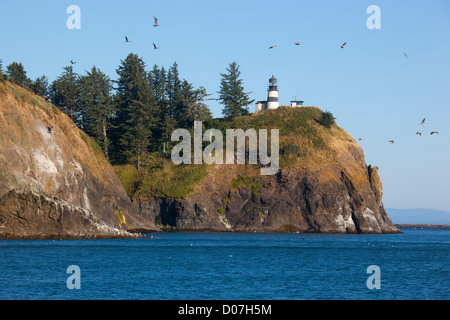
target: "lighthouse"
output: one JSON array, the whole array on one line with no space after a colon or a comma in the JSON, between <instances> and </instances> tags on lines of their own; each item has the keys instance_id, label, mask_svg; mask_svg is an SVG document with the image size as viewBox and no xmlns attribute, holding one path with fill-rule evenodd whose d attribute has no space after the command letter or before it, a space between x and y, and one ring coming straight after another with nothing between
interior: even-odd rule
<instances>
[{"instance_id":1,"label":"lighthouse","mask_svg":"<svg viewBox=\"0 0 450 320\"><path fill-rule=\"evenodd\" d=\"M260 101L256 102L255 108L255 112L259 112L263 110L270 109L275 109L279 108L278 94L278 90L277 79L272 75L273 76L269 79L269 83L267 101Z\"/></svg>"},{"instance_id":2,"label":"lighthouse","mask_svg":"<svg viewBox=\"0 0 450 320\"><path fill-rule=\"evenodd\" d=\"M267 103L267 109L276 109L279 107L278 94L278 89L277 80L272 74L272 76L269 80L268 94Z\"/></svg>"}]
</instances>

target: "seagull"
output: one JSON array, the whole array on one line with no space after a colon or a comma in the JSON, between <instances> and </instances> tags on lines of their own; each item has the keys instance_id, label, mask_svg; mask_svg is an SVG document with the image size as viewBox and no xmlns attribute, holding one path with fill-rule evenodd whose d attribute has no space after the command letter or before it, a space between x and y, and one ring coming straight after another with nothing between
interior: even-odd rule
<instances>
[{"instance_id":1,"label":"seagull","mask_svg":"<svg viewBox=\"0 0 450 320\"><path fill-rule=\"evenodd\" d=\"M157 47L153 42L154 49L159 49L161 47Z\"/></svg>"},{"instance_id":2,"label":"seagull","mask_svg":"<svg viewBox=\"0 0 450 320\"><path fill-rule=\"evenodd\" d=\"M153 26L154 27L160 26L160 23L159 25L157 19L154 15L153 17L155 22Z\"/></svg>"},{"instance_id":3,"label":"seagull","mask_svg":"<svg viewBox=\"0 0 450 320\"><path fill-rule=\"evenodd\" d=\"M339 47L343 48L347 46L347 42L345 42Z\"/></svg>"},{"instance_id":4,"label":"seagull","mask_svg":"<svg viewBox=\"0 0 450 320\"><path fill-rule=\"evenodd\" d=\"M127 42L131 42L132 41L128 39L126 35L125 38L126 43Z\"/></svg>"},{"instance_id":5,"label":"seagull","mask_svg":"<svg viewBox=\"0 0 450 320\"><path fill-rule=\"evenodd\" d=\"M294 43L296 44L294 45L300 45L302 43L299 41Z\"/></svg>"},{"instance_id":6,"label":"seagull","mask_svg":"<svg viewBox=\"0 0 450 320\"><path fill-rule=\"evenodd\" d=\"M406 60L408 58L408 54L407 53L403 53L403 55L405 55Z\"/></svg>"},{"instance_id":7,"label":"seagull","mask_svg":"<svg viewBox=\"0 0 450 320\"><path fill-rule=\"evenodd\" d=\"M420 135L420 137L422 133L418 131L417 130L416 135Z\"/></svg>"},{"instance_id":8,"label":"seagull","mask_svg":"<svg viewBox=\"0 0 450 320\"><path fill-rule=\"evenodd\" d=\"M52 131L54 127L52 126L50 127L48 127L48 133L52 133Z\"/></svg>"},{"instance_id":9,"label":"seagull","mask_svg":"<svg viewBox=\"0 0 450 320\"><path fill-rule=\"evenodd\" d=\"M437 131L433 131L429 134L433 135L434 133L438 134L438 132Z\"/></svg>"},{"instance_id":10,"label":"seagull","mask_svg":"<svg viewBox=\"0 0 450 320\"><path fill-rule=\"evenodd\" d=\"M76 64L76 61L74 61L70 60L71 65L72 64Z\"/></svg>"},{"instance_id":11,"label":"seagull","mask_svg":"<svg viewBox=\"0 0 450 320\"><path fill-rule=\"evenodd\" d=\"M394 140L390 140L388 141L392 144L394 144Z\"/></svg>"},{"instance_id":12,"label":"seagull","mask_svg":"<svg viewBox=\"0 0 450 320\"><path fill-rule=\"evenodd\" d=\"M426 123L425 119L426 120L427 119L423 118L422 122L419 124L422 125Z\"/></svg>"},{"instance_id":13,"label":"seagull","mask_svg":"<svg viewBox=\"0 0 450 320\"><path fill-rule=\"evenodd\" d=\"M268 48L271 49L277 46L275 45L273 45Z\"/></svg>"}]
</instances>

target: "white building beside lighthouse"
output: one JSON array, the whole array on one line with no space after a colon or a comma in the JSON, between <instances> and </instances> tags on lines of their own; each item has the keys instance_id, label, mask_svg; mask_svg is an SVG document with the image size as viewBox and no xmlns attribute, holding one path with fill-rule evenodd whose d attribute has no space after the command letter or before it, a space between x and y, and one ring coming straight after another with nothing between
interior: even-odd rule
<instances>
[{"instance_id":1,"label":"white building beside lighthouse","mask_svg":"<svg viewBox=\"0 0 450 320\"><path fill-rule=\"evenodd\" d=\"M260 101L256 102L255 108L255 112L260 112L261 110L270 109L277 109L279 106L278 94L278 90L277 79L273 76L269 79L269 83L267 101Z\"/></svg>"}]
</instances>

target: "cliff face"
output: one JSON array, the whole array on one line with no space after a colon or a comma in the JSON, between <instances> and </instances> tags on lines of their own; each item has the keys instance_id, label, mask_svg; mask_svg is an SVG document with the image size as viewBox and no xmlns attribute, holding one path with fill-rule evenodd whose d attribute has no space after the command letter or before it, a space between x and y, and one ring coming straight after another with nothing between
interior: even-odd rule
<instances>
[{"instance_id":1,"label":"cliff face","mask_svg":"<svg viewBox=\"0 0 450 320\"><path fill-rule=\"evenodd\" d=\"M0 85L0 236L7 237L81 236L125 236L131 234L126 230L135 229L145 229L156 230L154 224L140 218L112 168L104 158L99 147L64 114L49 103L21 88L7 82Z\"/></svg>"},{"instance_id":2,"label":"cliff face","mask_svg":"<svg viewBox=\"0 0 450 320\"><path fill-rule=\"evenodd\" d=\"M142 216L164 228L191 231L209 230L214 231L261 231L294 232L351 233L395 233L400 232L387 216L382 203L382 186L376 167L366 165L362 150L350 135L336 125L329 129L322 127L311 117L293 128L294 119L303 117L304 113L319 114L320 110L316 108L298 110L270 110L264 115L248 116L243 122L248 126L274 128L278 125L283 127L280 131L280 144L283 150L298 150L290 155L288 151L282 156L281 167L277 174L272 176L261 176L258 165L215 165L210 168L205 179L195 187L194 191L182 199L160 196L135 199ZM284 123L277 122L277 116ZM271 120L266 123L265 116Z\"/></svg>"}]
</instances>

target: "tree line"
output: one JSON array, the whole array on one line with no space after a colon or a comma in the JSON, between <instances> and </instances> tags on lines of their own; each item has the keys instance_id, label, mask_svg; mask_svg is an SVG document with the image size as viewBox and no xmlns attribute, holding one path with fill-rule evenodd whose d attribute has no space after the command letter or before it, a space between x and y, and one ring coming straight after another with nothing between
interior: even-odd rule
<instances>
[{"instance_id":1,"label":"tree line","mask_svg":"<svg viewBox=\"0 0 450 320\"><path fill-rule=\"evenodd\" d=\"M165 153L171 145L171 134L177 128L191 129L195 120L201 120L206 128L216 126L218 120L213 118L207 103L211 96L202 85L196 89L193 84L180 76L176 61L168 70L155 64L151 70L146 70L146 63L137 55L131 52L120 64L116 70L118 78L113 80L95 66L81 75L76 73L71 65L64 67L62 72L51 84L45 74L32 81L27 75L25 69L21 63L14 62L7 66L5 72L0 59L0 79L6 79L23 87L51 102L70 117L78 127L94 138L102 149L105 156L111 163L116 164L135 162L139 171L142 156L152 152ZM232 62L221 76L219 95L218 99L223 106L222 113L225 118L231 118L249 113L248 107L253 101L245 91L240 75L239 66L236 62Z\"/></svg>"}]
</instances>

